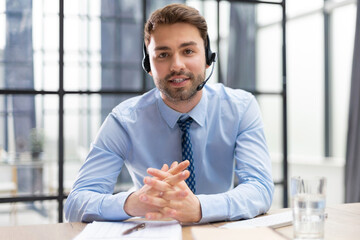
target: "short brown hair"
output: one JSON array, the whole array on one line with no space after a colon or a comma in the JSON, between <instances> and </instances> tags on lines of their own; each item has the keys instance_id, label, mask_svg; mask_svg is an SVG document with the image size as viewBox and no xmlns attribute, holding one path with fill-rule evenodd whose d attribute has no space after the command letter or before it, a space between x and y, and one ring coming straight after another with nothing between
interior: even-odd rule
<instances>
[{"instance_id":1,"label":"short brown hair","mask_svg":"<svg viewBox=\"0 0 360 240\"><path fill-rule=\"evenodd\" d=\"M151 33L155 31L158 25L164 24L187 23L192 25L196 27L199 31L201 36L204 41L204 45L207 46L207 25L206 21L204 17L200 15L199 11L192 7L182 4L170 4L153 12L147 21L144 28L144 40L146 47L150 41L150 37Z\"/></svg>"}]
</instances>

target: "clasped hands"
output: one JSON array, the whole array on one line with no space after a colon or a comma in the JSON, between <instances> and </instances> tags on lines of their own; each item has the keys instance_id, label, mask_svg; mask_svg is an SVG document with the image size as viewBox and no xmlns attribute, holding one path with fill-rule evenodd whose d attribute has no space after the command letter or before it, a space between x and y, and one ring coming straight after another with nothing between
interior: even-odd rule
<instances>
[{"instance_id":1,"label":"clasped hands","mask_svg":"<svg viewBox=\"0 0 360 240\"><path fill-rule=\"evenodd\" d=\"M180 163L175 162L169 167L165 163L161 169L149 168L147 169L147 173L153 177L144 177L144 186L130 195L125 203L124 209L128 215L135 216L144 216L150 220L157 220L165 218L172 218L182 223L199 222L201 219L201 209L199 200L188 187L184 180L188 178L190 174L186 169L189 165L189 161L186 160Z\"/></svg>"}]
</instances>

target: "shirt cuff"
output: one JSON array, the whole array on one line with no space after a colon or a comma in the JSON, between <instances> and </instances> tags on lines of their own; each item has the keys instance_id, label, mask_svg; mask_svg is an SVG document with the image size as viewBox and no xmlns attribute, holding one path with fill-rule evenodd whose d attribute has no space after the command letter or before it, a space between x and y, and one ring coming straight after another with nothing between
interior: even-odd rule
<instances>
[{"instance_id":1,"label":"shirt cuff","mask_svg":"<svg viewBox=\"0 0 360 240\"><path fill-rule=\"evenodd\" d=\"M101 214L104 219L109 220L125 220L132 217L133 216L130 216L125 212L124 207L126 201L129 196L134 191L130 191L126 192L121 192L117 194L113 195L106 196L103 200L102 204L101 205Z\"/></svg>"},{"instance_id":2,"label":"shirt cuff","mask_svg":"<svg viewBox=\"0 0 360 240\"><path fill-rule=\"evenodd\" d=\"M202 218L199 223L203 223L228 220L229 216L229 205L227 200L226 199L224 194L215 194L213 195L196 195L200 202L202 215Z\"/></svg>"}]
</instances>

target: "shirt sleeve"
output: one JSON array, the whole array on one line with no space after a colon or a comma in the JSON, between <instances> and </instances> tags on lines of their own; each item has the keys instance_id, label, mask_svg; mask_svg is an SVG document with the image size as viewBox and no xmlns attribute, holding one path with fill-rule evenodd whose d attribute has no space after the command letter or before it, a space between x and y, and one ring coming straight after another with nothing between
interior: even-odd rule
<instances>
[{"instance_id":1,"label":"shirt sleeve","mask_svg":"<svg viewBox=\"0 0 360 240\"><path fill-rule=\"evenodd\" d=\"M201 205L202 215L201 223L208 222L230 220L234 220L252 218L260 214L266 213L270 207L272 202L274 187L271 171L271 163L269 154L263 129L263 125L259 107L253 96L241 119L235 146L234 156L235 162L235 174L238 178L238 185L233 189L227 192L223 193L207 195L197 195Z\"/></svg>"},{"instance_id":2,"label":"shirt sleeve","mask_svg":"<svg viewBox=\"0 0 360 240\"><path fill-rule=\"evenodd\" d=\"M124 220L130 217L123 209L125 201L132 192L121 192L113 195L114 188L119 174L124 163L125 155L127 146L126 143L126 134L118 134L122 131L113 131L120 128L115 116L111 114L103 124L95 141L92 145L85 162L81 168L71 191L66 201L64 208L65 216L66 220L72 222L76 221L91 222L97 220Z\"/></svg>"}]
</instances>

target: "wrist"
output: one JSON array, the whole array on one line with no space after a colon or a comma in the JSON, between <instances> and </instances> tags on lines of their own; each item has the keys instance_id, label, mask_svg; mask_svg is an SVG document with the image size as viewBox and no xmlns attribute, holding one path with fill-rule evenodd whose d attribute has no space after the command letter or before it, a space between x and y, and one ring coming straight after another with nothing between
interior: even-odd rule
<instances>
[{"instance_id":1,"label":"wrist","mask_svg":"<svg viewBox=\"0 0 360 240\"><path fill-rule=\"evenodd\" d=\"M136 202L138 198L137 196L136 198L136 192L132 192L125 201L124 206L124 210L126 214L132 217L134 217L136 214L134 210L135 209L134 206L136 206L135 200Z\"/></svg>"},{"instance_id":2,"label":"wrist","mask_svg":"<svg viewBox=\"0 0 360 240\"><path fill-rule=\"evenodd\" d=\"M194 223L197 223L201 221L202 217L202 215L201 204L199 200L196 196L197 195L194 195L196 199L197 203L197 209L196 213L197 212Z\"/></svg>"}]
</instances>

